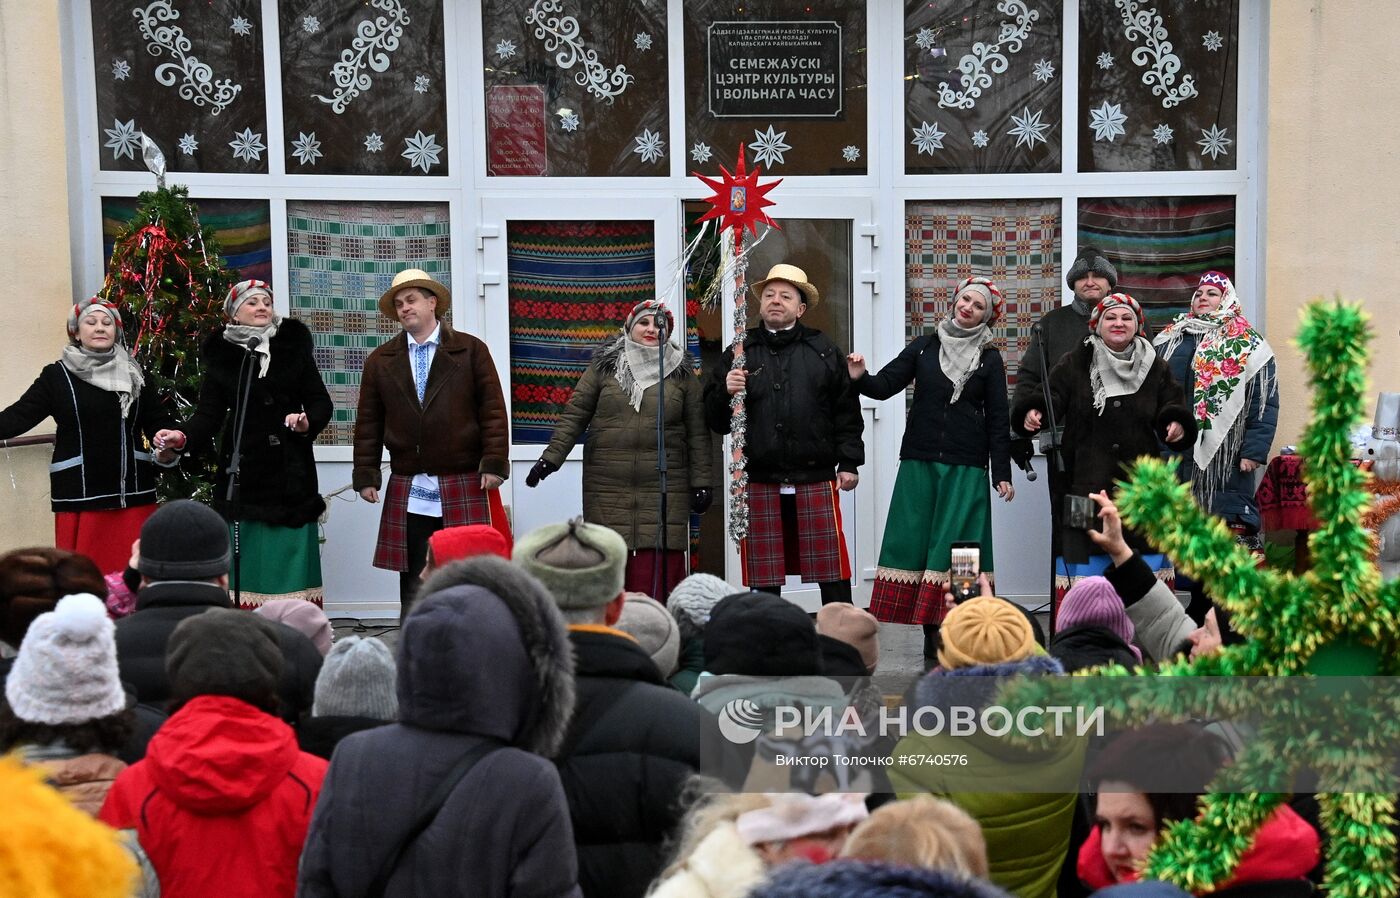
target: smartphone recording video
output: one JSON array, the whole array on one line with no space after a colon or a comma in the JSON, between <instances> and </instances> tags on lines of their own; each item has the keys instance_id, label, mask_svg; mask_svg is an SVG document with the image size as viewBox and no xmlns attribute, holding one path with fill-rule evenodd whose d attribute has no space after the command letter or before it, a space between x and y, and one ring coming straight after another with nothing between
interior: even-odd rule
<instances>
[{"instance_id":1,"label":"smartphone recording video","mask_svg":"<svg viewBox=\"0 0 1400 898\"><path fill-rule=\"evenodd\" d=\"M956 542L951 545L950 589L957 604L978 595L979 591L977 581L980 570L980 544L975 542Z\"/></svg>"}]
</instances>

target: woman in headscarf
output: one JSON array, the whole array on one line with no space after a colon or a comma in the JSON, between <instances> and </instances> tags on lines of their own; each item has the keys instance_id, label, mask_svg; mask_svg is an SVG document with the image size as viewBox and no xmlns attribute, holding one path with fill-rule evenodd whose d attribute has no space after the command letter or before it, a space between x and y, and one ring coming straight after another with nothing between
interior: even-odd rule
<instances>
[{"instance_id":1,"label":"woman in headscarf","mask_svg":"<svg viewBox=\"0 0 1400 898\"><path fill-rule=\"evenodd\" d=\"M141 527L156 507L156 470L152 461L174 462L171 452L154 458L149 440L172 420L125 347L122 321L117 306L97 296L74 305L68 319L69 342L59 360L46 366L35 381L17 401L0 413L0 440L18 436L52 416L56 429L54 450L50 467L51 502L55 517L55 546L91 557L104 572L123 569Z\"/></svg>"},{"instance_id":2,"label":"woman in headscarf","mask_svg":"<svg viewBox=\"0 0 1400 898\"><path fill-rule=\"evenodd\" d=\"M213 332L201 346L204 377L196 410L182 430L159 433L156 438L173 447L198 452L206 450L216 433L221 434L213 505L231 523L237 522L241 549L238 579L241 604L253 607L278 598L297 598L322 604L318 520L325 507L319 492L313 449L315 438L329 422L334 407L315 363L311 333L302 322L275 313L270 285L258 279L236 283L226 295L225 310L229 323ZM246 388L248 396L243 420L238 487L234 500L227 499L237 414Z\"/></svg>"},{"instance_id":3,"label":"woman in headscarf","mask_svg":"<svg viewBox=\"0 0 1400 898\"><path fill-rule=\"evenodd\" d=\"M1141 455L1159 456L1162 442L1175 452L1190 446L1196 438L1197 423L1183 401L1182 388L1145 338L1144 317L1137 301L1125 293L1112 293L1098 303L1089 320L1090 333L1082 345L1062 358L1050 373L1050 391L1056 424L1063 427L1064 479L1070 496L1080 497L1093 508L1089 495L1103 490L1112 496L1115 481L1126 476L1128 467ZM1057 600L1081 577L1103 574L1110 560L1090 543L1084 530L1069 526L1068 515L1061 537L1061 558L1056 561ZM1048 422L1043 395L1036 393L1017 405L1011 416L1013 427L1023 435L1032 435ZM1128 531L1127 540L1165 580L1175 575L1165 557L1154 553L1141 538ZM1062 496L1051 496L1052 502L1063 502Z\"/></svg>"},{"instance_id":4,"label":"woman in headscarf","mask_svg":"<svg viewBox=\"0 0 1400 898\"><path fill-rule=\"evenodd\" d=\"M690 512L703 513L711 503L710 436L703 417L701 384L694 372L695 359L680 346L672 313L661 300L644 300L633 307L618 334L601 345L574 390L546 449L527 477L526 486L533 487L562 466L575 443L591 425L583 456L583 509L585 520L607 526L622 535L630 548L624 589L643 593L664 602L671 589L685 577ZM657 412L663 377L665 396L664 429L668 472L665 557L658 557L661 502L658 462ZM663 371L659 350L662 340L667 341Z\"/></svg>"},{"instance_id":5,"label":"woman in headscarf","mask_svg":"<svg viewBox=\"0 0 1400 898\"><path fill-rule=\"evenodd\" d=\"M1256 470L1267 462L1277 424L1279 395L1274 352L1266 340L1248 323L1231 280L1218 270L1202 274L1188 312L1179 316L1152 340L1156 350L1183 386L1185 399L1197 422L1198 437L1183 462L1182 475L1190 478L1197 501L1208 511L1222 518L1244 545L1257 552L1262 551L1259 510L1254 500ZM1210 604L1198 587L1194 587L1191 615L1200 624Z\"/></svg>"},{"instance_id":6,"label":"woman in headscarf","mask_svg":"<svg viewBox=\"0 0 1400 898\"><path fill-rule=\"evenodd\" d=\"M900 453L901 460L888 512L870 610L881 621L925 626L925 658L932 658L936 650L935 633L946 612L944 598L950 583L950 547L955 540L980 543L980 569L991 577L994 567L988 470L997 495L1009 502L1014 496L1010 464L1007 389L1002 355L992 344L991 325L998 319L1003 303L1001 291L986 277L970 277L957 284L950 313L933 331L910 342L901 354L876 374L869 374L862 355L848 355L847 368L860 394L882 400L901 393L912 383L916 386Z\"/></svg>"}]
</instances>

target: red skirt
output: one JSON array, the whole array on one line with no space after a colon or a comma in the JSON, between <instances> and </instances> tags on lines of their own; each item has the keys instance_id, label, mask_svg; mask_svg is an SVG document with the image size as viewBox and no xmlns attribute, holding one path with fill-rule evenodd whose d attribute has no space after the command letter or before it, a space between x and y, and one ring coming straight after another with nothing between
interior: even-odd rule
<instances>
[{"instance_id":1,"label":"red skirt","mask_svg":"<svg viewBox=\"0 0 1400 898\"><path fill-rule=\"evenodd\" d=\"M55 544L58 548L73 551L91 558L102 572L124 571L131 556L132 543L139 539L142 525L158 508L158 504L153 503L120 509L55 512Z\"/></svg>"},{"instance_id":2,"label":"red skirt","mask_svg":"<svg viewBox=\"0 0 1400 898\"><path fill-rule=\"evenodd\" d=\"M660 595L654 595L655 580L654 561L658 553L656 549L640 549L629 553L625 577L624 589L629 592L640 592L664 604L668 595L679 582L687 576L685 552L680 550L668 550L662 563Z\"/></svg>"}]
</instances>

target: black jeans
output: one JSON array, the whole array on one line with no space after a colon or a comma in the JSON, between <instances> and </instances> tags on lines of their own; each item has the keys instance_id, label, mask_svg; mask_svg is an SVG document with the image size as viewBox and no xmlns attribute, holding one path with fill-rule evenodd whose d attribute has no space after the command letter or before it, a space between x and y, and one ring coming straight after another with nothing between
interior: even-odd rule
<instances>
[{"instance_id":1,"label":"black jeans","mask_svg":"<svg viewBox=\"0 0 1400 898\"><path fill-rule=\"evenodd\" d=\"M432 534L443 528L443 518L407 513L406 528L408 563L408 570L400 573L400 601L401 605L400 624L407 618L421 582L421 574L426 564L428 541Z\"/></svg>"}]
</instances>

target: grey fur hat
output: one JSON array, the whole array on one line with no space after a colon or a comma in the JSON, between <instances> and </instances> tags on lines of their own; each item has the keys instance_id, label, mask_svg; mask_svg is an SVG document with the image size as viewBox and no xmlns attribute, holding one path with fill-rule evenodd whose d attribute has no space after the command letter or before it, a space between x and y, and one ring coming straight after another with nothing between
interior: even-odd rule
<instances>
[{"instance_id":1,"label":"grey fur hat","mask_svg":"<svg viewBox=\"0 0 1400 898\"><path fill-rule=\"evenodd\" d=\"M1073 290L1075 282L1091 272L1098 274L1107 279L1111 290L1116 288L1118 281L1118 275L1115 267L1107 258L1099 248L1092 246L1083 246L1066 273L1066 282L1068 287Z\"/></svg>"},{"instance_id":2,"label":"grey fur hat","mask_svg":"<svg viewBox=\"0 0 1400 898\"><path fill-rule=\"evenodd\" d=\"M450 731L466 729L499 738L525 750L550 758L561 747L575 704L574 658L565 623L545 585L513 563L492 555L481 555L451 563L436 570L420 588L418 603L404 625L398 653L398 691L401 721L425 728ZM519 657L522 651L529 667L529 707L511 732L486 732L498 724L507 690L505 667L497 663L479 685L463 678L463 669L493 665L495 657ZM510 617L509 631L518 635L519 649L501 645L500 634L489 633L482 623L499 624L492 611L503 606Z\"/></svg>"},{"instance_id":3,"label":"grey fur hat","mask_svg":"<svg viewBox=\"0 0 1400 898\"><path fill-rule=\"evenodd\" d=\"M586 522L580 517L567 522L548 525L535 529L516 542L513 553L513 561L541 582L551 594L560 609L569 610L600 608L623 593L627 546L622 537L607 527Z\"/></svg>"}]
</instances>

